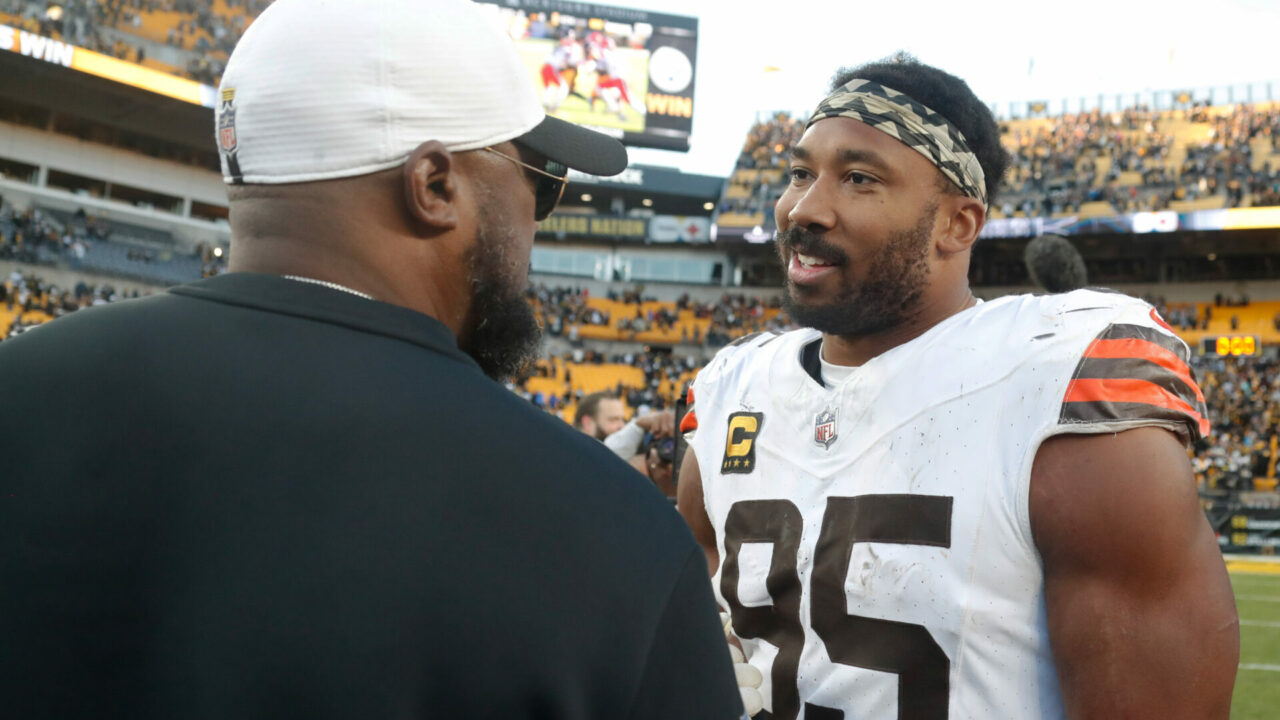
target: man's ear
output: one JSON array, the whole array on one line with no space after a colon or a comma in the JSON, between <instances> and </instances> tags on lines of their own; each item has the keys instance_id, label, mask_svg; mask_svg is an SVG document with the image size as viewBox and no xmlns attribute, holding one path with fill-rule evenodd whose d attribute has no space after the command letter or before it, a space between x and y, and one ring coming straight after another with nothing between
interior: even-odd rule
<instances>
[{"instance_id":1,"label":"man's ear","mask_svg":"<svg viewBox=\"0 0 1280 720\"><path fill-rule=\"evenodd\" d=\"M963 196L947 195L942 205L944 214L940 221L943 231L937 242L937 250L944 255L949 255L969 250L977 240L986 218L986 209L981 201Z\"/></svg>"},{"instance_id":2,"label":"man's ear","mask_svg":"<svg viewBox=\"0 0 1280 720\"><path fill-rule=\"evenodd\" d=\"M404 192L407 209L414 222L437 231L454 230L459 222L457 169L456 158L438 141L432 140L420 144L410 155L403 167Z\"/></svg>"}]
</instances>

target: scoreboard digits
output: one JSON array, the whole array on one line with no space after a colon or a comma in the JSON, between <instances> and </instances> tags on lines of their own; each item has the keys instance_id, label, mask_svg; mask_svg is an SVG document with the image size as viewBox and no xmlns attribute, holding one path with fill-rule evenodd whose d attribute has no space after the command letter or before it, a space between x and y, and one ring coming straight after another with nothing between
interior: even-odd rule
<instances>
[{"instance_id":1,"label":"scoreboard digits","mask_svg":"<svg viewBox=\"0 0 1280 720\"><path fill-rule=\"evenodd\" d=\"M1214 355L1222 357L1229 356L1254 356L1259 354L1261 347L1260 339L1256 336L1248 335L1229 335L1225 336L1208 337L1204 338L1202 347L1205 354Z\"/></svg>"}]
</instances>

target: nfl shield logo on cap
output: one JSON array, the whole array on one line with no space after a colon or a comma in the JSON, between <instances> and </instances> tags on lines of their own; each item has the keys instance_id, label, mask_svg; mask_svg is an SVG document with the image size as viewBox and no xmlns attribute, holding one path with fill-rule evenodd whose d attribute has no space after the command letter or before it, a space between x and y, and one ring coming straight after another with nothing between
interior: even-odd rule
<instances>
[{"instance_id":1,"label":"nfl shield logo on cap","mask_svg":"<svg viewBox=\"0 0 1280 720\"><path fill-rule=\"evenodd\" d=\"M234 104L235 88L224 88L221 92L222 105L218 114L218 131L220 148L225 153L234 153L237 148L237 140L235 122L236 112Z\"/></svg>"},{"instance_id":2,"label":"nfl shield logo on cap","mask_svg":"<svg viewBox=\"0 0 1280 720\"><path fill-rule=\"evenodd\" d=\"M839 411L828 408L817 415L815 423L814 442L825 449L829 449L831 445L837 438L837 412Z\"/></svg>"}]
</instances>

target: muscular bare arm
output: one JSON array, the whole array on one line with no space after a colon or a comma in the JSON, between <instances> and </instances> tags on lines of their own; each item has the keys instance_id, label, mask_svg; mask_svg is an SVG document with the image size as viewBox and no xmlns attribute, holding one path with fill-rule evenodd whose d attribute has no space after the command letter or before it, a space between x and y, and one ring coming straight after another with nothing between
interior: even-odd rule
<instances>
[{"instance_id":1,"label":"muscular bare arm","mask_svg":"<svg viewBox=\"0 0 1280 720\"><path fill-rule=\"evenodd\" d=\"M709 574L713 576L718 567L719 559L715 533L705 507L700 471L693 448L689 447L685 452L679 473L679 481L677 485L677 509L691 529L696 541L702 548L707 559Z\"/></svg>"},{"instance_id":2,"label":"muscular bare arm","mask_svg":"<svg viewBox=\"0 0 1280 720\"><path fill-rule=\"evenodd\" d=\"M1038 451L1032 473L1029 503L1033 534L1044 564L1050 640L1068 716L1074 720L1105 718L1227 720L1239 653L1238 620L1232 590L1218 546L1201 508L1187 454L1173 434L1159 428L1142 428L1111 435L1066 435L1047 440Z\"/></svg>"}]
</instances>

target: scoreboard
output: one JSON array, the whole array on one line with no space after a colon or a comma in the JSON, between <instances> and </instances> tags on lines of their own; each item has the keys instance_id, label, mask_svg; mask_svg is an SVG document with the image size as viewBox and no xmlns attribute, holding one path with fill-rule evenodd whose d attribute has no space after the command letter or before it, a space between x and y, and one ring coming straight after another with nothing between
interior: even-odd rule
<instances>
[{"instance_id":1,"label":"scoreboard","mask_svg":"<svg viewBox=\"0 0 1280 720\"><path fill-rule=\"evenodd\" d=\"M1218 356L1255 356L1260 354L1262 344L1259 337L1251 335L1225 335L1205 337L1202 341L1202 350L1205 355Z\"/></svg>"}]
</instances>

